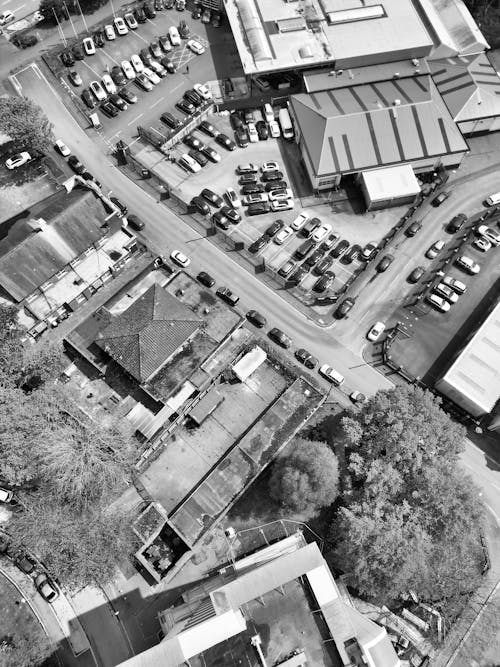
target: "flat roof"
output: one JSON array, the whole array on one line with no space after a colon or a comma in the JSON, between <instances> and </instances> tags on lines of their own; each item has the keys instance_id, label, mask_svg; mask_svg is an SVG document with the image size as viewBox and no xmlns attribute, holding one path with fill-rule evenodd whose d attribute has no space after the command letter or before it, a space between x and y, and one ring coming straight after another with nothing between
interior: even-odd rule
<instances>
[{"instance_id":1,"label":"flat roof","mask_svg":"<svg viewBox=\"0 0 500 667\"><path fill-rule=\"evenodd\" d=\"M485 413L490 413L500 397L500 302L490 314L445 374L440 382L445 383L474 403Z\"/></svg>"},{"instance_id":2,"label":"flat roof","mask_svg":"<svg viewBox=\"0 0 500 667\"><path fill-rule=\"evenodd\" d=\"M361 176L368 196L371 202L377 201L415 195L419 193L421 189L418 181L411 165L405 164L362 172Z\"/></svg>"},{"instance_id":3,"label":"flat roof","mask_svg":"<svg viewBox=\"0 0 500 667\"><path fill-rule=\"evenodd\" d=\"M369 84L311 94L291 95L290 106L301 133L307 158L317 177L342 173L350 173L450 154L460 154L468 150L468 146L445 105L430 76L424 75Z\"/></svg>"},{"instance_id":4,"label":"flat roof","mask_svg":"<svg viewBox=\"0 0 500 667\"><path fill-rule=\"evenodd\" d=\"M434 43L411 0L299 0L292 2L269 0L223 0L245 74L253 74L333 62L342 63L365 57L377 58L381 61L396 60L399 53L416 57L429 55ZM297 22L297 39L293 39L294 32L280 30L279 23L293 19L303 19L307 25L304 31L302 22Z\"/></svg>"}]
</instances>

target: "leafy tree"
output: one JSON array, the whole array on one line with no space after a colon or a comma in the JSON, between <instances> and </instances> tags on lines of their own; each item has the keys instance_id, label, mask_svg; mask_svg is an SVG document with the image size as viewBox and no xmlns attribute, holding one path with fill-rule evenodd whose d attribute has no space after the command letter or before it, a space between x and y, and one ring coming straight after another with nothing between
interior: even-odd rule
<instances>
[{"instance_id":1,"label":"leafy tree","mask_svg":"<svg viewBox=\"0 0 500 667\"><path fill-rule=\"evenodd\" d=\"M292 444L293 450L290 454L279 459L275 463L269 483L270 495L287 510L299 512L311 517L321 508L331 505L335 500L338 494L338 469L337 458L331 450L325 443L306 440L297 437Z\"/></svg>"},{"instance_id":2,"label":"leafy tree","mask_svg":"<svg viewBox=\"0 0 500 667\"><path fill-rule=\"evenodd\" d=\"M55 15L56 13L57 18L60 22L66 18L66 13L64 7L64 0L41 0L39 7L39 10L47 23L52 24L57 23Z\"/></svg>"},{"instance_id":3,"label":"leafy tree","mask_svg":"<svg viewBox=\"0 0 500 667\"><path fill-rule=\"evenodd\" d=\"M18 310L13 306L7 306L2 304L0 307L0 385L9 383L12 377L23 364L24 354L24 347L22 341L23 331L18 322Z\"/></svg>"},{"instance_id":4,"label":"leafy tree","mask_svg":"<svg viewBox=\"0 0 500 667\"><path fill-rule=\"evenodd\" d=\"M9 635L0 636L0 667L40 667L52 653L50 642L41 627L37 624L38 627L32 625L26 627L25 618L19 618L19 622Z\"/></svg>"},{"instance_id":5,"label":"leafy tree","mask_svg":"<svg viewBox=\"0 0 500 667\"><path fill-rule=\"evenodd\" d=\"M32 152L45 151L53 140L52 125L42 111L40 107L26 97L12 96L0 98L0 130L7 135L19 146L26 147Z\"/></svg>"}]
</instances>

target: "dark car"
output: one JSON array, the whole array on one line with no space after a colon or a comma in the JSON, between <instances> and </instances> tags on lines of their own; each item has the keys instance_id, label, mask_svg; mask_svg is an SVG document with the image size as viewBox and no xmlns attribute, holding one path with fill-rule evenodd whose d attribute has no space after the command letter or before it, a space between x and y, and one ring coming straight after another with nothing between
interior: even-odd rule
<instances>
[{"instance_id":1,"label":"dark car","mask_svg":"<svg viewBox=\"0 0 500 667\"><path fill-rule=\"evenodd\" d=\"M81 177L87 181L92 181L97 184L100 188L101 187L101 183L89 172L88 171L84 171L81 175Z\"/></svg>"},{"instance_id":2,"label":"dark car","mask_svg":"<svg viewBox=\"0 0 500 667\"><path fill-rule=\"evenodd\" d=\"M34 35L20 35L16 36L12 39L12 43L19 48L24 49L36 45L38 41L37 37Z\"/></svg>"},{"instance_id":3,"label":"dark car","mask_svg":"<svg viewBox=\"0 0 500 667\"><path fill-rule=\"evenodd\" d=\"M204 120L198 125L198 129L203 132L209 136L214 137L217 135L217 131L213 125L209 122L205 120Z\"/></svg>"},{"instance_id":4,"label":"dark car","mask_svg":"<svg viewBox=\"0 0 500 667\"><path fill-rule=\"evenodd\" d=\"M230 119L230 123L233 130L238 130L236 129L241 128L245 125L244 124L241 118L237 112L233 112L232 114L231 112L229 119Z\"/></svg>"},{"instance_id":5,"label":"dark car","mask_svg":"<svg viewBox=\"0 0 500 667\"><path fill-rule=\"evenodd\" d=\"M302 266L298 266L290 275L287 279L287 283L290 285L295 286L299 285L300 283L308 273L307 269Z\"/></svg>"},{"instance_id":6,"label":"dark car","mask_svg":"<svg viewBox=\"0 0 500 667\"><path fill-rule=\"evenodd\" d=\"M347 240L341 240L332 250L330 253L331 257L336 258L341 257L342 253L346 251L350 244Z\"/></svg>"},{"instance_id":7,"label":"dark car","mask_svg":"<svg viewBox=\"0 0 500 667\"><path fill-rule=\"evenodd\" d=\"M141 59L146 66L149 66L153 58L152 57L148 49L146 48L142 48L139 53Z\"/></svg>"},{"instance_id":8,"label":"dark car","mask_svg":"<svg viewBox=\"0 0 500 667\"><path fill-rule=\"evenodd\" d=\"M286 349L290 348L292 344L291 338L278 328L272 328L268 333L269 338L282 347Z\"/></svg>"},{"instance_id":9,"label":"dark car","mask_svg":"<svg viewBox=\"0 0 500 667\"><path fill-rule=\"evenodd\" d=\"M92 36L94 42L97 47L102 48L104 47L105 43L105 37L104 30L102 29L100 30L96 30L96 31Z\"/></svg>"},{"instance_id":10,"label":"dark car","mask_svg":"<svg viewBox=\"0 0 500 667\"><path fill-rule=\"evenodd\" d=\"M201 196L196 196L191 199L191 204L200 214L204 215L208 215L210 212L210 208L207 203Z\"/></svg>"},{"instance_id":11,"label":"dark car","mask_svg":"<svg viewBox=\"0 0 500 667\"><path fill-rule=\"evenodd\" d=\"M317 248L309 255L304 263L307 267L311 268L315 266L323 256L324 252L324 251L319 248Z\"/></svg>"},{"instance_id":12,"label":"dark car","mask_svg":"<svg viewBox=\"0 0 500 667\"><path fill-rule=\"evenodd\" d=\"M221 287L216 290L216 294L223 300L230 304L231 306L235 306L239 301L239 297L232 293L230 289L225 287Z\"/></svg>"},{"instance_id":13,"label":"dark car","mask_svg":"<svg viewBox=\"0 0 500 667\"><path fill-rule=\"evenodd\" d=\"M319 276L323 275L327 271L330 269L333 263L333 258L327 257L318 262L314 268L313 273Z\"/></svg>"},{"instance_id":14,"label":"dark car","mask_svg":"<svg viewBox=\"0 0 500 667\"><path fill-rule=\"evenodd\" d=\"M342 301L336 309L334 314L337 319L344 318L352 308L355 303L354 298L348 297Z\"/></svg>"},{"instance_id":15,"label":"dark car","mask_svg":"<svg viewBox=\"0 0 500 667\"><path fill-rule=\"evenodd\" d=\"M268 236L264 235L260 236L256 241L249 245L248 250L250 253L255 254L258 252L268 244L270 240Z\"/></svg>"},{"instance_id":16,"label":"dark car","mask_svg":"<svg viewBox=\"0 0 500 667\"><path fill-rule=\"evenodd\" d=\"M378 246L375 242L371 242L366 244L362 251L360 259L366 262L371 261L374 257L377 251Z\"/></svg>"},{"instance_id":17,"label":"dark car","mask_svg":"<svg viewBox=\"0 0 500 667\"><path fill-rule=\"evenodd\" d=\"M226 215L219 210L215 212L212 216L212 222L219 227L224 230L228 230L230 227L230 223Z\"/></svg>"},{"instance_id":18,"label":"dark car","mask_svg":"<svg viewBox=\"0 0 500 667\"><path fill-rule=\"evenodd\" d=\"M217 164L220 160L220 155L212 147L208 146L202 146L199 150L212 162Z\"/></svg>"},{"instance_id":19,"label":"dark car","mask_svg":"<svg viewBox=\"0 0 500 667\"><path fill-rule=\"evenodd\" d=\"M2 531L0 531L0 554L5 554L9 552L9 548L11 544L11 541L8 535Z\"/></svg>"},{"instance_id":20,"label":"dark car","mask_svg":"<svg viewBox=\"0 0 500 667\"><path fill-rule=\"evenodd\" d=\"M142 8L143 8L144 13L148 19L152 19L156 17L156 12L152 3L150 2L149 2L144 4Z\"/></svg>"},{"instance_id":21,"label":"dark car","mask_svg":"<svg viewBox=\"0 0 500 667\"><path fill-rule=\"evenodd\" d=\"M194 114L196 110L193 104L192 104L188 102L184 99L178 101L175 105L178 109L187 115L192 115Z\"/></svg>"},{"instance_id":22,"label":"dark car","mask_svg":"<svg viewBox=\"0 0 500 667\"><path fill-rule=\"evenodd\" d=\"M142 7L136 7L134 11L134 15L138 23L145 23L146 21L146 15Z\"/></svg>"},{"instance_id":23,"label":"dark car","mask_svg":"<svg viewBox=\"0 0 500 667\"><path fill-rule=\"evenodd\" d=\"M158 59L162 57L163 53L159 43L157 42L152 42L149 46L150 51L153 56L153 57Z\"/></svg>"},{"instance_id":24,"label":"dark car","mask_svg":"<svg viewBox=\"0 0 500 667\"><path fill-rule=\"evenodd\" d=\"M241 216L236 210L229 206L225 206L220 209L220 210L230 221L233 224L238 224L241 220Z\"/></svg>"},{"instance_id":25,"label":"dark car","mask_svg":"<svg viewBox=\"0 0 500 667\"><path fill-rule=\"evenodd\" d=\"M422 277L425 273L425 269L423 267L419 266L420 267L416 267L409 275L408 278L408 282L413 283L413 284L418 282Z\"/></svg>"},{"instance_id":26,"label":"dark car","mask_svg":"<svg viewBox=\"0 0 500 667\"><path fill-rule=\"evenodd\" d=\"M109 100L117 109L121 111L126 110L127 106L126 102L122 99L120 95L116 94L112 94L111 96L110 94Z\"/></svg>"},{"instance_id":27,"label":"dark car","mask_svg":"<svg viewBox=\"0 0 500 667\"><path fill-rule=\"evenodd\" d=\"M179 24L178 29L180 36L184 39L188 39L190 35L190 29L186 22L183 19Z\"/></svg>"},{"instance_id":28,"label":"dark car","mask_svg":"<svg viewBox=\"0 0 500 667\"><path fill-rule=\"evenodd\" d=\"M276 220L266 229L265 234L270 238L274 237L284 226L284 222L281 220Z\"/></svg>"},{"instance_id":29,"label":"dark car","mask_svg":"<svg viewBox=\"0 0 500 667\"><path fill-rule=\"evenodd\" d=\"M112 118L116 117L118 115L119 111L110 101L105 101L100 104L100 107L99 107L104 114L109 117Z\"/></svg>"},{"instance_id":30,"label":"dark car","mask_svg":"<svg viewBox=\"0 0 500 667\"><path fill-rule=\"evenodd\" d=\"M145 227L145 223L137 216L133 214L126 217L130 226L131 227L137 231L141 230Z\"/></svg>"},{"instance_id":31,"label":"dark car","mask_svg":"<svg viewBox=\"0 0 500 667\"><path fill-rule=\"evenodd\" d=\"M211 23L212 27L216 28L220 27L221 23L221 14L218 12L213 11L211 19Z\"/></svg>"},{"instance_id":32,"label":"dark car","mask_svg":"<svg viewBox=\"0 0 500 667\"><path fill-rule=\"evenodd\" d=\"M431 202L432 206L437 207L439 207L445 201L449 198L450 194L449 192L442 192L434 198Z\"/></svg>"},{"instance_id":33,"label":"dark car","mask_svg":"<svg viewBox=\"0 0 500 667\"><path fill-rule=\"evenodd\" d=\"M158 40L161 47L165 52L170 52L172 48L170 40L168 35L163 35L165 36L159 36ZM159 59L162 55L164 54L160 54Z\"/></svg>"},{"instance_id":34,"label":"dark car","mask_svg":"<svg viewBox=\"0 0 500 667\"><path fill-rule=\"evenodd\" d=\"M84 166L75 155L70 155L67 161L72 170L76 173L80 175L85 171L85 167Z\"/></svg>"},{"instance_id":35,"label":"dark car","mask_svg":"<svg viewBox=\"0 0 500 667\"><path fill-rule=\"evenodd\" d=\"M187 145L192 148L197 149L201 147L202 143L199 139L194 136L190 134L188 135L187 135L183 138L183 142Z\"/></svg>"},{"instance_id":36,"label":"dark car","mask_svg":"<svg viewBox=\"0 0 500 667\"><path fill-rule=\"evenodd\" d=\"M111 71L111 76L114 82L118 85L125 85L126 81L126 79L123 73L123 72L119 66L113 66L112 70Z\"/></svg>"},{"instance_id":37,"label":"dark car","mask_svg":"<svg viewBox=\"0 0 500 667\"><path fill-rule=\"evenodd\" d=\"M77 60L83 60L85 56L85 54L83 48L81 44L75 44L72 48L72 53L76 61Z\"/></svg>"},{"instance_id":38,"label":"dark car","mask_svg":"<svg viewBox=\"0 0 500 667\"><path fill-rule=\"evenodd\" d=\"M191 157L203 167L207 165L208 161L208 159L203 153L198 150L194 149L190 149L192 150L188 151L188 155Z\"/></svg>"},{"instance_id":39,"label":"dark car","mask_svg":"<svg viewBox=\"0 0 500 667\"><path fill-rule=\"evenodd\" d=\"M464 225L467 220L467 215L460 213L453 217L447 226L447 231L450 233L455 233L460 230L460 228Z\"/></svg>"},{"instance_id":40,"label":"dark car","mask_svg":"<svg viewBox=\"0 0 500 667\"><path fill-rule=\"evenodd\" d=\"M239 184L242 185L253 184L257 182L257 175L252 173L247 173L249 174L244 174L239 177Z\"/></svg>"},{"instance_id":41,"label":"dark car","mask_svg":"<svg viewBox=\"0 0 500 667\"><path fill-rule=\"evenodd\" d=\"M188 89L183 96L186 101L196 107L200 107L203 103L203 99L196 91L192 89Z\"/></svg>"},{"instance_id":42,"label":"dark car","mask_svg":"<svg viewBox=\"0 0 500 667\"><path fill-rule=\"evenodd\" d=\"M165 0L165 9L171 9L174 7L175 1L176 0Z\"/></svg>"},{"instance_id":43,"label":"dark car","mask_svg":"<svg viewBox=\"0 0 500 667\"><path fill-rule=\"evenodd\" d=\"M249 144L249 137L246 128L242 126L237 128L234 133L235 139L239 147L246 148Z\"/></svg>"},{"instance_id":44,"label":"dark car","mask_svg":"<svg viewBox=\"0 0 500 667\"><path fill-rule=\"evenodd\" d=\"M110 197L110 201L119 209L122 215L126 214L128 210L128 207L119 200L118 198L114 197Z\"/></svg>"},{"instance_id":45,"label":"dark car","mask_svg":"<svg viewBox=\"0 0 500 667\"><path fill-rule=\"evenodd\" d=\"M250 204L247 208L247 212L249 216L254 216L268 213L271 209L270 204L266 202L260 203L254 203Z\"/></svg>"},{"instance_id":46,"label":"dark car","mask_svg":"<svg viewBox=\"0 0 500 667\"><path fill-rule=\"evenodd\" d=\"M343 255L342 260L343 263L348 264L352 263L353 261L359 258L362 251L362 249L360 245L355 244Z\"/></svg>"},{"instance_id":47,"label":"dark car","mask_svg":"<svg viewBox=\"0 0 500 667\"><path fill-rule=\"evenodd\" d=\"M203 285L208 288L210 288L214 286L216 281L207 272L203 271L201 271L197 276L197 280Z\"/></svg>"},{"instance_id":48,"label":"dark car","mask_svg":"<svg viewBox=\"0 0 500 667\"><path fill-rule=\"evenodd\" d=\"M261 180L265 182L273 181L282 180L284 176L282 172L278 170L276 170L272 171L266 172L261 175Z\"/></svg>"},{"instance_id":49,"label":"dark car","mask_svg":"<svg viewBox=\"0 0 500 667\"><path fill-rule=\"evenodd\" d=\"M236 148L236 144L225 134L221 133L217 135L216 139L215 139L217 143L225 148L230 151L234 151Z\"/></svg>"},{"instance_id":50,"label":"dark car","mask_svg":"<svg viewBox=\"0 0 500 667\"><path fill-rule=\"evenodd\" d=\"M390 254L386 254L388 255L384 255L380 261L376 266L376 271L380 273L381 272L385 272L393 261L394 260L394 256Z\"/></svg>"},{"instance_id":51,"label":"dark car","mask_svg":"<svg viewBox=\"0 0 500 667\"><path fill-rule=\"evenodd\" d=\"M75 62L75 58L70 50L64 50L60 55L62 61L65 66L69 67L73 66Z\"/></svg>"},{"instance_id":52,"label":"dark car","mask_svg":"<svg viewBox=\"0 0 500 667\"><path fill-rule=\"evenodd\" d=\"M269 136L269 132L266 123L263 121L258 121L256 124L256 129L258 134L259 140L267 140Z\"/></svg>"},{"instance_id":53,"label":"dark car","mask_svg":"<svg viewBox=\"0 0 500 667\"><path fill-rule=\"evenodd\" d=\"M267 323L266 318L256 310L251 310L246 313L247 320L259 328L263 328Z\"/></svg>"},{"instance_id":54,"label":"dark car","mask_svg":"<svg viewBox=\"0 0 500 667\"><path fill-rule=\"evenodd\" d=\"M36 560L27 553L23 552L18 554L14 560L14 564L23 572L26 574L32 574L36 569Z\"/></svg>"},{"instance_id":55,"label":"dark car","mask_svg":"<svg viewBox=\"0 0 500 667\"><path fill-rule=\"evenodd\" d=\"M172 114L168 112L164 112L160 117L161 121L174 130L182 125L181 121Z\"/></svg>"},{"instance_id":56,"label":"dark car","mask_svg":"<svg viewBox=\"0 0 500 667\"><path fill-rule=\"evenodd\" d=\"M172 62L171 58L170 58L166 56L162 57L160 61L163 67L166 69L168 73L175 73L176 71L176 67L174 63Z\"/></svg>"},{"instance_id":57,"label":"dark car","mask_svg":"<svg viewBox=\"0 0 500 667\"><path fill-rule=\"evenodd\" d=\"M35 585L39 593L47 602L52 603L59 595L59 591L55 583L44 573L40 573L35 580Z\"/></svg>"},{"instance_id":58,"label":"dark car","mask_svg":"<svg viewBox=\"0 0 500 667\"><path fill-rule=\"evenodd\" d=\"M138 99L136 94L130 90L126 88L125 88L119 92L120 97L128 104L132 104L136 103Z\"/></svg>"},{"instance_id":59,"label":"dark car","mask_svg":"<svg viewBox=\"0 0 500 667\"><path fill-rule=\"evenodd\" d=\"M285 189L289 187L286 181L272 181L265 184L265 191L269 192L275 190Z\"/></svg>"},{"instance_id":60,"label":"dark car","mask_svg":"<svg viewBox=\"0 0 500 667\"><path fill-rule=\"evenodd\" d=\"M307 368L312 370L318 365L318 360L309 352L303 348L301 348L295 351L295 358Z\"/></svg>"},{"instance_id":61,"label":"dark car","mask_svg":"<svg viewBox=\"0 0 500 667\"><path fill-rule=\"evenodd\" d=\"M243 195L247 195L257 193L263 193L264 191L264 186L260 183L250 183L246 185L245 185L241 188L241 192Z\"/></svg>"},{"instance_id":62,"label":"dark car","mask_svg":"<svg viewBox=\"0 0 500 667\"><path fill-rule=\"evenodd\" d=\"M419 221L415 221L408 226L405 231L406 236L410 237L414 237L420 230L422 227L422 223Z\"/></svg>"},{"instance_id":63,"label":"dark car","mask_svg":"<svg viewBox=\"0 0 500 667\"><path fill-rule=\"evenodd\" d=\"M202 12L201 8L197 5L195 5L192 11L192 18L197 20L198 19L201 17Z\"/></svg>"},{"instance_id":64,"label":"dark car","mask_svg":"<svg viewBox=\"0 0 500 667\"><path fill-rule=\"evenodd\" d=\"M88 89L84 89L81 94L81 97L83 101L89 109L94 109L96 105L96 102L94 98Z\"/></svg>"},{"instance_id":65,"label":"dark car","mask_svg":"<svg viewBox=\"0 0 500 667\"><path fill-rule=\"evenodd\" d=\"M200 195L211 204L219 209L223 204L223 199L209 188L205 188L201 191Z\"/></svg>"},{"instance_id":66,"label":"dark car","mask_svg":"<svg viewBox=\"0 0 500 667\"><path fill-rule=\"evenodd\" d=\"M164 9L164 0L154 0L154 7L156 12L160 11Z\"/></svg>"},{"instance_id":67,"label":"dark car","mask_svg":"<svg viewBox=\"0 0 500 667\"><path fill-rule=\"evenodd\" d=\"M318 279L314 284L312 288L314 292L321 293L325 291L330 288L333 283L335 278L335 273L328 271Z\"/></svg>"}]
</instances>

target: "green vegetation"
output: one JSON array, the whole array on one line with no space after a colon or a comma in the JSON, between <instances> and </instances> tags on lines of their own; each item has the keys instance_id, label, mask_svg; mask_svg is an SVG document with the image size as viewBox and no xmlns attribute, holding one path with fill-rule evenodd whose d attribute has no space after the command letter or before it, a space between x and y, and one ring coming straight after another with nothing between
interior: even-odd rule
<instances>
[{"instance_id":1,"label":"green vegetation","mask_svg":"<svg viewBox=\"0 0 500 667\"><path fill-rule=\"evenodd\" d=\"M79 3L75 0L50 0L40 0L39 10L42 14L46 22L50 24L56 24L55 13L59 21L67 20L69 17L68 11L73 14L80 14L80 8L83 14L91 14L103 5L107 4L108 0L79 0Z\"/></svg>"},{"instance_id":2,"label":"green vegetation","mask_svg":"<svg viewBox=\"0 0 500 667\"><path fill-rule=\"evenodd\" d=\"M0 130L11 138L18 147L26 147L32 152L44 152L53 141L52 125L43 113L40 107L27 98L16 96L0 97Z\"/></svg>"},{"instance_id":3,"label":"green vegetation","mask_svg":"<svg viewBox=\"0 0 500 667\"><path fill-rule=\"evenodd\" d=\"M500 45L500 4L499 0L464 0L466 5L469 9L485 37L492 48L498 48Z\"/></svg>"}]
</instances>

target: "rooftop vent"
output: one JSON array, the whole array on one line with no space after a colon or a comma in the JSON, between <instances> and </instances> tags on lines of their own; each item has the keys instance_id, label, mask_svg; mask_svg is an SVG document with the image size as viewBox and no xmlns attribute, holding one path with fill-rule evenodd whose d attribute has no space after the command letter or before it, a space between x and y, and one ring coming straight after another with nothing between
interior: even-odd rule
<instances>
[{"instance_id":1,"label":"rooftop vent","mask_svg":"<svg viewBox=\"0 0 500 667\"><path fill-rule=\"evenodd\" d=\"M399 99L395 99L393 102L393 106L397 106L401 105L401 100Z\"/></svg>"},{"instance_id":2,"label":"rooftop vent","mask_svg":"<svg viewBox=\"0 0 500 667\"><path fill-rule=\"evenodd\" d=\"M299 51L299 55L302 59L311 58L313 55L312 51L309 45L300 48Z\"/></svg>"}]
</instances>

